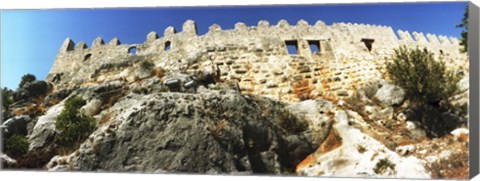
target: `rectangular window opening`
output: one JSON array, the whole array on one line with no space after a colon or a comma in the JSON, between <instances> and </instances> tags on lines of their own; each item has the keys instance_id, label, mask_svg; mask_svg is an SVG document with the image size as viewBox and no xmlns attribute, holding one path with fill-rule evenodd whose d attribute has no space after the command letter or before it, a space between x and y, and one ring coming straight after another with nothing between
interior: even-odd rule
<instances>
[{"instance_id":1,"label":"rectangular window opening","mask_svg":"<svg viewBox=\"0 0 480 181\"><path fill-rule=\"evenodd\" d=\"M286 47L287 45L288 54L293 55L297 55L298 53L298 44L297 40L287 40L286 42L285 40Z\"/></svg>"},{"instance_id":2,"label":"rectangular window opening","mask_svg":"<svg viewBox=\"0 0 480 181\"><path fill-rule=\"evenodd\" d=\"M320 53L320 42L317 40L309 40L308 43L310 47L311 52L314 53Z\"/></svg>"},{"instance_id":3,"label":"rectangular window opening","mask_svg":"<svg viewBox=\"0 0 480 181\"><path fill-rule=\"evenodd\" d=\"M168 42L165 42L165 46L164 49L165 51L169 51L170 49L171 42L170 41L166 41Z\"/></svg>"}]
</instances>

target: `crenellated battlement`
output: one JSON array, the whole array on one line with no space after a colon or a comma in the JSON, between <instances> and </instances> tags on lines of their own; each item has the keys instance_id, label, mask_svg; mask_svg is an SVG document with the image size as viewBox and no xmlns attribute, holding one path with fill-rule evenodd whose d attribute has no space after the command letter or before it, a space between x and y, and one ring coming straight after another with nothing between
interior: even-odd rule
<instances>
[{"instance_id":1,"label":"crenellated battlement","mask_svg":"<svg viewBox=\"0 0 480 181\"><path fill-rule=\"evenodd\" d=\"M328 34L339 37L347 35L346 38L355 38L359 39L364 38L372 38L392 40L397 42L390 42L388 43L406 44L443 46L451 48L455 48L459 47L459 40L454 37L439 36L428 33L425 35L421 32L415 32L409 33L409 31L398 30L395 35L391 27L387 26L377 25L350 23L335 23L328 27L324 22L319 20L313 25L302 19L297 21L296 25L290 25L288 21L283 19L278 21L276 25L271 25L269 21L263 20L259 21L257 26L248 26L242 22L236 23L234 29L224 30L217 23L210 26L207 33L200 36L209 36L210 34L219 33L223 31L233 31L236 33L256 33L262 36L269 36L272 34L260 34L262 33L281 32L293 34L298 34L302 33L306 35L313 30L328 32L320 34ZM165 29L162 38L157 33L153 31L148 34L144 44L150 44L159 39L166 38L177 38L173 36L197 36L197 26L193 20L188 20L182 25L182 30L179 35L174 27L170 26ZM59 53L62 53L71 51L88 49L88 45L81 40L76 47L74 42L68 37L62 45ZM90 46L94 49L105 45L105 41L101 37L97 37ZM121 44L119 39L115 37L107 44L114 46Z\"/></svg>"},{"instance_id":2,"label":"crenellated battlement","mask_svg":"<svg viewBox=\"0 0 480 181\"><path fill-rule=\"evenodd\" d=\"M99 78L99 72L106 71L100 68L112 65L128 65L125 69L108 71L127 74L138 61L152 61L158 66L168 70L177 70L183 67L218 67L222 73L222 78L229 80L237 80L243 92L262 92L273 97L280 95L292 94L291 100L300 99L298 90L302 90L301 96L314 96L339 97L351 95L353 89L372 79L382 78L385 72L385 62L390 60L394 48L402 46L426 48L453 67L468 71L468 62L467 55L460 52L459 40L453 37L439 36L433 34L400 30L396 32L389 26L351 23L335 23L329 26L320 20L312 24L304 20L299 20L293 25L283 19L274 24L261 19L256 26L249 26L241 22L236 23L233 29L224 29L218 24L211 25L205 34L199 36L196 24L193 20L188 20L183 23L181 32L177 32L171 25L165 29L162 37L153 31L147 34L144 44L122 44L119 38L114 38L107 43L100 37L96 38L90 46L81 40L77 45L69 38L65 39L47 79L60 87L67 87L88 82L101 82L107 80ZM306 82L300 87L293 82Z\"/></svg>"}]
</instances>

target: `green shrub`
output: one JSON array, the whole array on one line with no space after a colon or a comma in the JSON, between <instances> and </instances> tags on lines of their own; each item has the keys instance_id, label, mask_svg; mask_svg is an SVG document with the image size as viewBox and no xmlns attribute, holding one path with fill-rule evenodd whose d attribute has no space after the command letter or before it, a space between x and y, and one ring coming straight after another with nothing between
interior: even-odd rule
<instances>
[{"instance_id":1,"label":"green shrub","mask_svg":"<svg viewBox=\"0 0 480 181\"><path fill-rule=\"evenodd\" d=\"M384 159L380 159L375 166L374 169L373 169L376 174L381 174L385 173L385 172L389 167L393 172L395 169L396 165L391 162L386 158L382 158Z\"/></svg>"},{"instance_id":2,"label":"green shrub","mask_svg":"<svg viewBox=\"0 0 480 181\"><path fill-rule=\"evenodd\" d=\"M151 62L149 61L142 61L140 64L140 66L143 70L148 71L152 71L155 65Z\"/></svg>"},{"instance_id":3,"label":"green shrub","mask_svg":"<svg viewBox=\"0 0 480 181\"><path fill-rule=\"evenodd\" d=\"M8 108L14 101L12 96L13 92L13 91L5 87L2 90L2 104L3 108L8 109Z\"/></svg>"},{"instance_id":4,"label":"green shrub","mask_svg":"<svg viewBox=\"0 0 480 181\"><path fill-rule=\"evenodd\" d=\"M23 75L21 79L21 82L19 84L19 88L22 88L26 83L35 81L36 79L35 75L31 74L28 73L28 74Z\"/></svg>"},{"instance_id":5,"label":"green shrub","mask_svg":"<svg viewBox=\"0 0 480 181\"><path fill-rule=\"evenodd\" d=\"M26 137L24 136L18 135L14 135L12 136L4 139L4 146L3 144L4 153L13 158L17 158L27 153L28 151L29 143Z\"/></svg>"},{"instance_id":6,"label":"green shrub","mask_svg":"<svg viewBox=\"0 0 480 181\"><path fill-rule=\"evenodd\" d=\"M433 54L426 49L421 50L418 48L410 50L404 46L395 50L393 62L387 64L387 70L393 83L405 89L406 94L406 98L410 100L415 105L429 104L433 106L439 106L440 101L448 101L448 98L455 94L458 90L457 83L461 78L452 71L447 71L444 61L438 61L434 60Z\"/></svg>"},{"instance_id":7,"label":"green shrub","mask_svg":"<svg viewBox=\"0 0 480 181\"><path fill-rule=\"evenodd\" d=\"M65 105L63 110L56 119L56 124L55 122L56 129L60 131L57 143L61 146L67 148L73 148L78 145L78 143L87 138L90 133L94 130L95 126L95 120L93 117L89 116L79 110L81 107L87 103L80 97L74 96L65 101Z\"/></svg>"}]
</instances>

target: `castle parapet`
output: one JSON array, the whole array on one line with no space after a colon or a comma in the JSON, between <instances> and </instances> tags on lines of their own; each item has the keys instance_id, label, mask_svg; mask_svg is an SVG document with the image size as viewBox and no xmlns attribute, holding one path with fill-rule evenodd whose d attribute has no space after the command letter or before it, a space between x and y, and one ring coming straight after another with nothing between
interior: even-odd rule
<instances>
[{"instance_id":1,"label":"castle parapet","mask_svg":"<svg viewBox=\"0 0 480 181\"><path fill-rule=\"evenodd\" d=\"M109 45L114 46L116 46L121 44L120 40L116 37L114 37L109 43Z\"/></svg>"},{"instance_id":2,"label":"castle parapet","mask_svg":"<svg viewBox=\"0 0 480 181\"><path fill-rule=\"evenodd\" d=\"M270 23L268 21L264 20L260 20L257 25L259 31L260 30L266 30L270 27Z\"/></svg>"},{"instance_id":3,"label":"castle parapet","mask_svg":"<svg viewBox=\"0 0 480 181\"><path fill-rule=\"evenodd\" d=\"M174 35L175 33L176 35L176 31L174 27L172 26L167 27L164 31L164 37L169 37Z\"/></svg>"},{"instance_id":4,"label":"castle parapet","mask_svg":"<svg viewBox=\"0 0 480 181\"><path fill-rule=\"evenodd\" d=\"M415 38L416 42L422 44L426 44L428 43L423 33L414 32L412 33Z\"/></svg>"},{"instance_id":5,"label":"castle parapet","mask_svg":"<svg viewBox=\"0 0 480 181\"><path fill-rule=\"evenodd\" d=\"M182 27L182 34L184 34L190 36L197 36L197 29L196 25L194 21L189 19L185 21Z\"/></svg>"},{"instance_id":6,"label":"castle parapet","mask_svg":"<svg viewBox=\"0 0 480 181\"><path fill-rule=\"evenodd\" d=\"M398 30L397 32L399 36L401 41L408 42L414 42L414 41L409 32L407 31Z\"/></svg>"},{"instance_id":7,"label":"castle parapet","mask_svg":"<svg viewBox=\"0 0 480 181\"><path fill-rule=\"evenodd\" d=\"M75 44L70 38L66 38L63 43L59 51L60 52L65 52L74 50Z\"/></svg>"},{"instance_id":8,"label":"castle parapet","mask_svg":"<svg viewBox=\"0 0 480 181\"><path fill-rule=\"evenodd\" d=\"M290 25L287 20L283 19L282 19L278 21L276 26L279 28L289 28L290 26Z\"/></svg>"},{"instance_id":9,"label":"castle parapet","mask_svg":"<svg viewBox=\"0 0 480 181\"><path fill-rule=\"evenodd\" d=\"M97 48L104 45L105 44L103 39L101 37L97 37L93 42L92 44L92 48Z\"/></svg>"},{"instance_id":10,"label":"castle parapet","mask_svg":"<svg viewBox=\"0 0 480 181\"><path fill-rule=\"evenodd\" d=\"M209 31L207 32L211 33L218 32L222 31L222 30L221 26L217 24L214 24L209 27Z\"/></svg>"},{"instance_id":11,"label":"castle parapet","mask_svg":"<svg viewBox=\"0 0 480 181\"><path fill-rule=\"evenodd\" d=\"M430 44L439 45L440 45L440 41L438 40L437 36L429 33L427 33L427 37L430 43Z\"/></svg>"},{"instance_id":12,"label":"castle parapet","mask_svg":"<svg viewBox=\"0 0 480 181\"><path fill-rule=\"evenodd\" d=\"M150 31L152 32L149 32L146 38L146 42L145 43L149 44L153 42L159 38L158 34L154 31Z\"/></svg>"},{"instance_id":13,"label":"castle parapet","mask_svg":"<svg viewBox=\"0 0 480 181\"><path fill-rule=\"evenodd\" d=\"M245 23L241 22L237 22L235 25L235 30L240 31L246 31L247 29L247 27Z\"/></svg>"},{"instance_id":14,"label":"castle parapet","mask_svg":"<svg viewBox=\"0 0 480 181\"><path fill-rule=\"evenodd\" d=\"M83 41L80 41L77 45L75 49L76 50L80 50L87 49L88 48L87 44Z\"/></svg>"}]
</instances>

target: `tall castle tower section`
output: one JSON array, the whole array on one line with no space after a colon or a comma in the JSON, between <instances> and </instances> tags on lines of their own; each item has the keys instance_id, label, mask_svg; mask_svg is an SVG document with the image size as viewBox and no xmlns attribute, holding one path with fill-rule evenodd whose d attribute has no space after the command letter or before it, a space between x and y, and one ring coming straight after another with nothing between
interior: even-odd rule
<instances>
[{"instance_id":1,"label":"tall castle tower section","mask_svg":"<svg viewBox=\"0 0 480 181\"><path fill-rule=\"evenodd\" d=\"M217 24L211 25L205 35L198 35L195 21L187 20L183 25L182 29L179 33L172 27L166 28L161 37L155 32L148 33L144 44L121 44L119 39L115 38L107 43L101 38L96 38L89 48L83 41L76 44L67 37L58 53L57 57L47 79L59 88L65 88L93 83L101 83L107 81L104 74L114 74L118 78L128 79L135 67L143 61L151 61L158 67L173 71L177 70L190 72L201 71L219 71L221 80L236 80L242 92L259 94L278 99L294 101L322 96L326 98L339 99L350 96L357 88L370 81L385 78L385 63L391 61L394 49L404 45L411 48L426 48L434 53L437 59L446 62L448 67L456 70L468 72L468 59L466 54L460 52L461 47L458 39L415 32L401 31L394 32L391 27L365 24L337 23L327 26L322 20L311 24L301 19L294 25L290 25L286 20L281 20L274 25L267 21L259 21L257 26L248 26L240 22L235 24L235 29L224 30Z\"/></svg>"}]
</instances>

